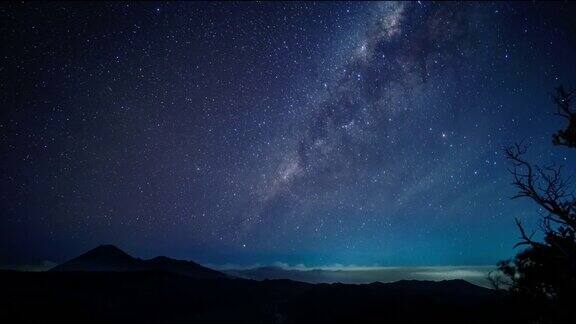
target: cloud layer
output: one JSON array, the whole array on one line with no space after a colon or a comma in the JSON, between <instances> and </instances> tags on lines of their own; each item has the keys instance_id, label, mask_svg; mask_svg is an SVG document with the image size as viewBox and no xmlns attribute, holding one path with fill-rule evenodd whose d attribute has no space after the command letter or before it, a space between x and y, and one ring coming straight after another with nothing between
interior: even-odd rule
<instances>
[{"instance_id":1,"label":"cloud layer","mask_svg":"<svg viewBox=\"0 0 576 324\"><path fill-rule=\"evenodd\" d=\"M330 266L308 268L303 265L290 266L282 263L278 263L271 267L262 267L238 269L233 269L231 265L226 266L226 272L235 275L256 280L271 279L288 279L314 283L334 283L363 284L375 282L392 282L400 280L430 280L434 281L462 279L481 286L490 287L488 280L488 274L495 270L495 266L441 266L419 267L371 267L334 265Z\"/></svg>"}]
</instances>

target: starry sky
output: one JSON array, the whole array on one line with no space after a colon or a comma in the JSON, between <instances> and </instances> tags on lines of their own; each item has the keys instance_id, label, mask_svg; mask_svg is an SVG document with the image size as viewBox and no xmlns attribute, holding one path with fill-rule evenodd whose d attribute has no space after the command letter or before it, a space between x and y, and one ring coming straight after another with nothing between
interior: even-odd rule
<instances>
[{"instance_id":1,"label":"starry sky","mask_svg":"<svg viewBox=\"0 0 576 324\"><path fill-rule=\"evenodd\" d=\"M532 144L528 156L536 162L564 164L566 173L576 172L576 154L551 145L551 134L565 123L555 115L550 93L559 85L576 88L576 7L568 3L345 3L236 3L2 3L0 11L0 265L66 260L99 244L112 243L139 257L164 255L212 264L249 264L401 266L489 265L513 255L517 236L513 217L522 217L530 227L539 212L529 201L509 200L514 192L502 148L522 140Z\"/></svg>"}]
</instances>

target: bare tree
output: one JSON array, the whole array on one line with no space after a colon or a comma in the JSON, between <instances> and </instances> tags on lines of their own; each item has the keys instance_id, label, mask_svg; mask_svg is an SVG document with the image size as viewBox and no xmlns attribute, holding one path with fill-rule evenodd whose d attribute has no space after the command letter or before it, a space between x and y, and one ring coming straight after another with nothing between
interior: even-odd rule
<instances>
[{"instance_id":1,"label":"bare tree","mask_svg":"<svg viewBox=\"0 0 576 324\"><path fill-rule=\"evenodd\" d=\"M576 300L576 198L570 189L570 180L563 175L561 166L549 166L543 167L529 162L525 157L529 146L522 144L517 144L506 149L505 153L512 166L509 170L513 178L513 184L518 191L512 198L528 198L539 206L539 221L537 230L529 233L517 217L515 221L521 237L515 247L526 247L512 259L498 262L499 276L492 276L490 280L496 288L506 287L512 293L539 305L547 305L554 313L562 318L576 319L570 310L572 300ZM573 91L569 92L560 86L553 97L559 115L569 120L569 126L553 135L553 144L576 148L576 113L571 106Z\"/></svg>"},{"instance_id":2,"label":"bare tree","mask_svg":"<svg viewBox=\"0 0 576 324\"><path fill-rule=\"evenodd\" d=\"M557 108L557 114L568 120L568 125L565 130L561 130L553 134L553 143L556 145L561 145L573 148L576 148L576 110L573 109L572 104L574 90L570 91L565 90L562 86L557 88L553 98Z\"/></svg>"},{"instance_id":3,"label":"bare tree","mask_svg":"<svg viewBox=\"0 0 576 324\"><path fill-rule=\"evenodd\" d=\"M514 179L513 184L519 191L512 199L526 197L537 203L544 211L541 215L540 227L546 237L553 239L550 243L555 245L565 257L574 259L575 254L576 212L576 198L569 190L569 183L561 174L562 167L556 167L552 166L543 168L529 163L523 158L528 146L517 144L506 149L506 157L513 163L513 168L509 170ZM515 220L521 236L521 240L516 246L527 245L538 248L543 243L532 240L534 233L528 236L519 219ZM567 241L573 243L565 247ZM554 238L563 238L559 242ZM574 264L574 270L576 270L576 264Z\"/></svg>"}]
</instances>

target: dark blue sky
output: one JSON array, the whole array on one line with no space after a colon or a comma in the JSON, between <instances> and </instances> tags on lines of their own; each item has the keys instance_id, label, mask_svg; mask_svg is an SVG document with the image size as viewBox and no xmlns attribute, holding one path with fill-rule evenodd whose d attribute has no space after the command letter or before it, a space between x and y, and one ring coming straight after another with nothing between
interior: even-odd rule
<instances>
[{"instance_id":1,"label":"dark blue sky","mask_svg":"<svg viewBox=\"0 0 576 324\"><path fill-rule=\"evenodd\" d=\"M560 84L576 88L576 7L567 3L203 3L10 3L0 5L0 207L0 264L34 263L40 260L62 261L99 244L113 243L138 256L166 255L214 264L270 264L276 262L314 266L338 264L398 266L427 265L484 265L512 256L517 235L513 220L518 215L532 225L538 210L528 201L513 201L502 147L524 140L532 144L529 157L544 164L554 162L565 165L567 174L575 173L575 154L551 145L551 134L565 122L555 115L550 93Z\"/></svg>"}]
</instances>

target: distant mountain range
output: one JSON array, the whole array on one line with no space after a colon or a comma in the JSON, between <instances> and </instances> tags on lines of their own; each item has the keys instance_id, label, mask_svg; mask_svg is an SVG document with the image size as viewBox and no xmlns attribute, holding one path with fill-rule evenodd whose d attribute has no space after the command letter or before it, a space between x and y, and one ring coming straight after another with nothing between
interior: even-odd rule
<instances>
[{"instance_id":1,"label":"distant mountain range","mask_svg":"<svg viewBox=\"0 0 576 324\"><path fill-rule=\"evenodd\" d=\"M177 260L162 256L146 260L133 257L115 246L111 245L101 245L75 258L61 264L48 271L111 271L115 272L130 271L164 271L187 276L196 279L212 279L229 277L229 275L204 267L194 262L190 261Z\"/></svg>"},{"instance_id":2,"label":"distant mountain range","mask_svg":"<svg viewBox=\"0 0 576 324\"><path fill-rule=\"evenodd\" d=\"M403 280L391 283L351 284L315 284L289 280L261 280L242 279L207 268L193 262L160 257L146 260L133 257L112 245L102 245L45 272L0 271L0 314L10 322L41 323L107 323L111 322L136 323L381 323L499 323L505 320L510 324L519 318L507 317L494 291L460 280L432 281ZM265 268L252 275L272 275L288 271L275 268Z\"/></svg>"},{"instance_id":3,"label":"distant mountain range","mask_svg":"<svg viewBox=\"0 0 576 324\"><path fill-rule=\"evenodd\" d=\"M332 268L286 268L275 266L267 266L245 269L229 269L220 271L237 277L256 280L275 279L287 279L311 283L335 283L358 284L367 284L375 282L393 282L401 280L437 281L441 280L464 279L469 282L484 287L491 287L488 278L488 273L495 268L488 266L466 266L406 267L372 267L356 268L352 267Z\"/></svg>"}]
</instances>

